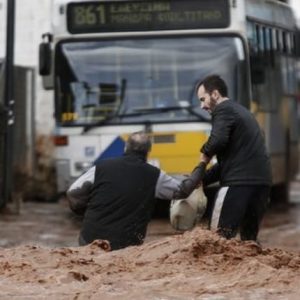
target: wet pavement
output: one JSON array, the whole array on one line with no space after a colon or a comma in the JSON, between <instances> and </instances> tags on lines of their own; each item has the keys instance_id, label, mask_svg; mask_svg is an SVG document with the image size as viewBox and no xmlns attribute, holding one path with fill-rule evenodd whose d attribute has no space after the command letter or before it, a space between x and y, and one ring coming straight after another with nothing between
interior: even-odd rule
<instances>
[{"instance_id":1,"label":"wet pavement","mask_svg":"<svg viewBox=\"0 0 300 300\"><path fill-rule=\"evenodd\" d=\"M18 213L14 213L15 208L10 205L8 210L0 215L0 246L5 248L28 244L41 245L51 247L70 247L78 245L77 241L81 220L71 212L65 199L63 199L57 203L48 203L28 202L22 203ZM296 181L291 186L291 203L288 205L282 205L270 208L263 222L259 237L260 241L264 247L278 248L300 252L300 181ZM146 238L146 242L172 235L176 233L171 227L167 218L162 219L153 219L148 228L148 233Z\"/></svg>"}]
</instances>

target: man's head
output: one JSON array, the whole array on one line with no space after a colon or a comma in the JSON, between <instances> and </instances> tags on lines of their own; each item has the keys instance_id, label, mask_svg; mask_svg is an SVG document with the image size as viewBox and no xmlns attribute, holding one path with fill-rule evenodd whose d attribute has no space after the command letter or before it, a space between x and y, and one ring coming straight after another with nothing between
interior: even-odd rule
<instances>
[{"instance_id":1,"label":"man's head","mask_svg":"<svg viewBox=\"0 0 300 300\"><path fill-rule=\"evenodd\" d=\"M125 146L125 153L134 153L140 155L141 155L146 159L148 154L151 150L152 143L150 138L145 132L139 131L141 132L136 132L131 134L128 139Z\"/></svg>"},{"instance_id":2,"label":"man's head","mask_svg":"<svg viewBox=\"0 0 300 300\"><path fill-rule=\"evenodd\" d=\"M217 104L228 98L227 97L228 93L226 84L222 78L220 76L216 75L212 75L207 77L203 80L198 83L196 87L197 96L200 101L201 108L208 111L210 114L214 110Z\"/></svg>"}]
</instances>

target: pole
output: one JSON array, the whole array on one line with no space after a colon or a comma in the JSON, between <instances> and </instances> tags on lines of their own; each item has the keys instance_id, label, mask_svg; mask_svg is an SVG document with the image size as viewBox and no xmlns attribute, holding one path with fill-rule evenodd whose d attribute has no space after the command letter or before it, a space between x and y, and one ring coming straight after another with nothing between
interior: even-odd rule
<instances>
[{"instance_id":1,"label":"pole","mask_svg":"<svg viewBox=\"0 0 300 300\"><path fill-rule=\"evenodd\" d=\"M3 173L3 197L0 197L0 208L5 207L7 202L12 199L13 181L13 140L14 110L14 55L15 11L15 0L7 0L7 15L6 42L5 72L4 97L4 107L6 114L5 122L4 129L5 127L4 138L4 154L3 164L4 168Z\"/></svg>"}]
</instances>

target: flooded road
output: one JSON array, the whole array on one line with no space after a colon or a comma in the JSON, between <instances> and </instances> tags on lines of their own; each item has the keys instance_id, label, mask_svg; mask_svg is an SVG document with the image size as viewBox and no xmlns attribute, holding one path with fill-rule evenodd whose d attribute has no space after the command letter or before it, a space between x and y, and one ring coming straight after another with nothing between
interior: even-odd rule
<instances>
[{"instance_id":1,"label":"flooded road","mask_svg":"<svg viewBox=\"0 0 300 300\"><path fill-rule=\"evenodd\" d=\"M58 203L47 203L29 202L23 203L20 210L20 214L6 213L1 215L0 226L0 247L10 247L25 244L37 244L52 247L72 247L78 245L77 240L79 229L80 231L81 220L70 211L66 200L62 200ZM283 205L270 208L264 219L261 231L258 238L264 247L278 247L283 249L300 251L300 181L292 183L291 190L291 203L288 205ZM176 234L176 231L172 229L167 218L162 219L153 219L148 228L148 233L146 238L146 242L155 240L164 237ZM203 223L198 225L204 227Z\"/></svg>"},{"instance_id":2,"label":"flooded road","mask_svg":"<svg viewBox=\"0 0 300 300\"><path fill-rule=\"evenodd\" d=\"M85 247L77 247L77 238L81 222L69 209L66 200L55 203L37 203L29 202L23 203L19 214L7 213L1 215L0 228L0 300L27 299L33 300L48 299L84 300L89 299L124 299L163 300L186 299L230 300L251 299L300 300L299 280L300 276L300 182L295 182L291 190L292 202L289 206L271 207L265 217L259 237L262 247L253 242L241 242L237 239L225 240L216 234L204 229L204 224L200 224L192 231L179 234L172 229L167 219L154 219L150 224L144 245L106 253L102 244L97 241Z\"/></svg>"},{"instance_id":3,"label":"flooded road","mask_svg":"<svg viewBox=\"0 0 300 300\"><path fill-rule=\"evenodd\" d=\"M264 219L262 229L259 236L262 245L269 247L276 247L281 249L297 251L300 252L300 181L293 183L290 196L291 202L288 206L279 206L272 208L268 211L267 215Z\"/></svg>"}]
</instances>

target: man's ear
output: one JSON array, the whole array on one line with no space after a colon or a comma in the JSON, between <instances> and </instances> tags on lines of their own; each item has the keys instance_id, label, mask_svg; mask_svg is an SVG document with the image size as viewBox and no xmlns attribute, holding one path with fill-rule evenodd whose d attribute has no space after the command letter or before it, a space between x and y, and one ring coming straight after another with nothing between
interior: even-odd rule
<instances>
[{"instance_id":1,"label":"man's ear","mask_svg":"<svg viewBox=\"0 0 300 300\"><path fill-rule=\"evenodd\" d=\"M216 100L220 98L221 96L218 90L214 89L216 90L212 90L214 91L210 94L215 98L213 99L217 99Z\"/></svg>"}]
</instances>

